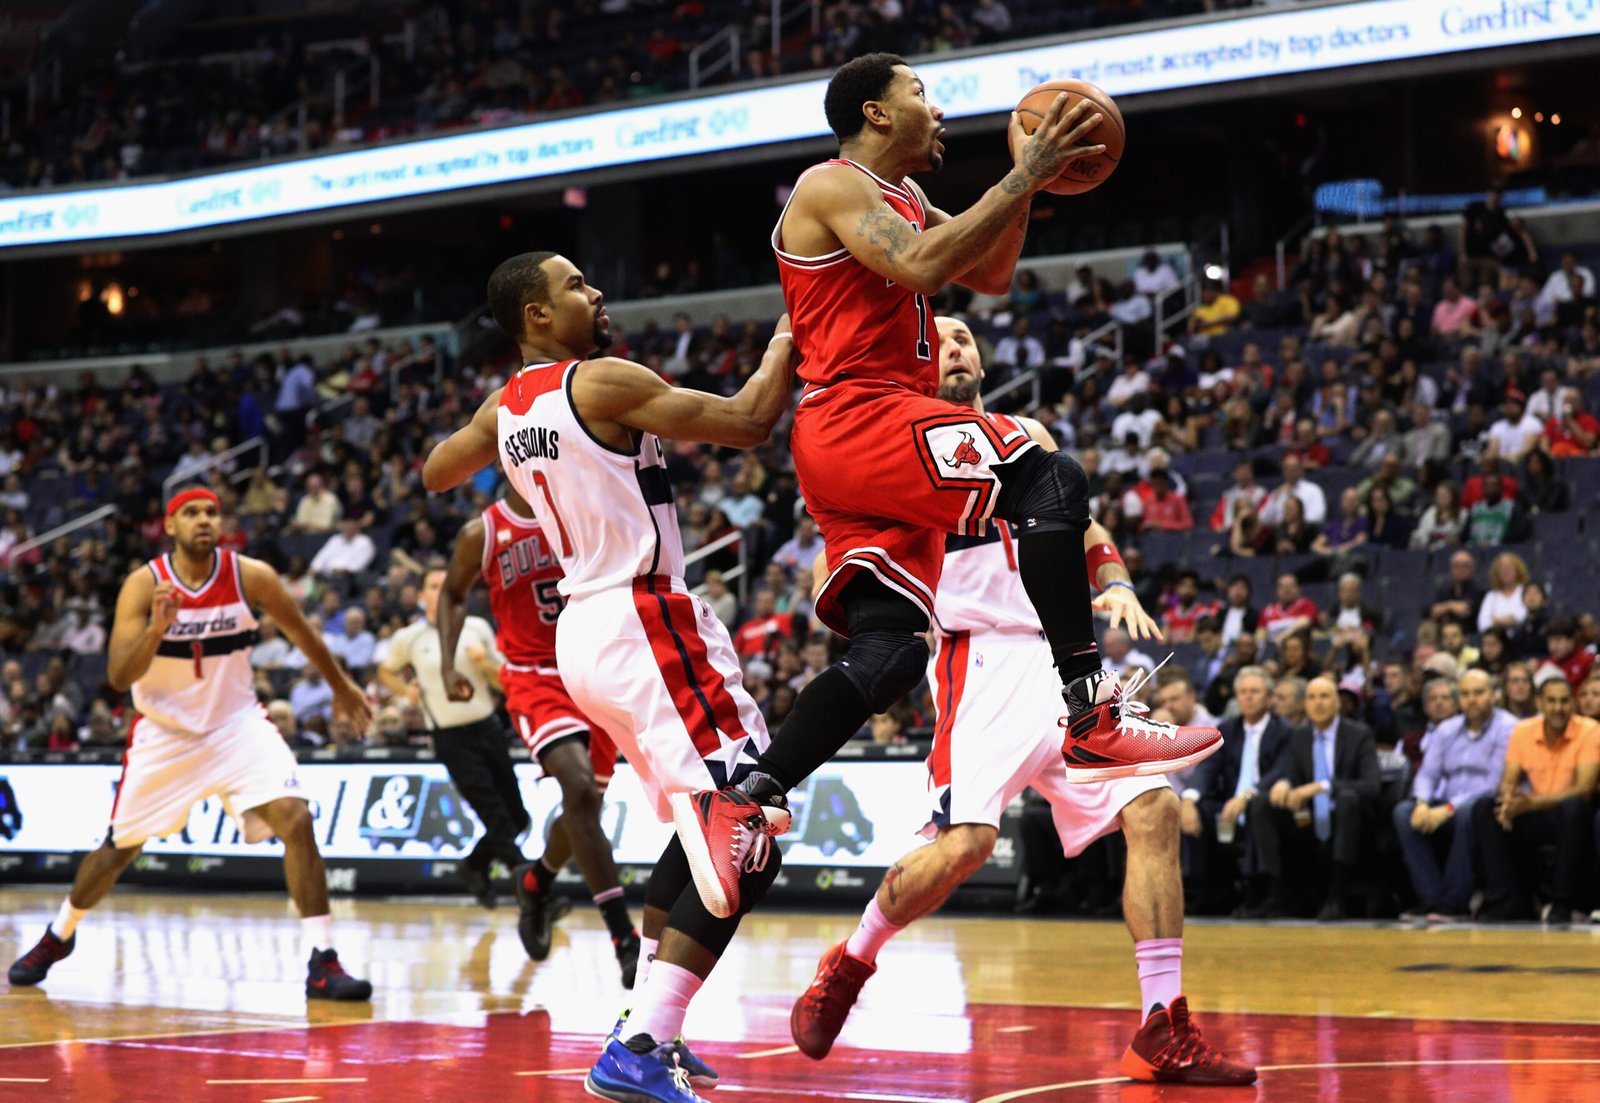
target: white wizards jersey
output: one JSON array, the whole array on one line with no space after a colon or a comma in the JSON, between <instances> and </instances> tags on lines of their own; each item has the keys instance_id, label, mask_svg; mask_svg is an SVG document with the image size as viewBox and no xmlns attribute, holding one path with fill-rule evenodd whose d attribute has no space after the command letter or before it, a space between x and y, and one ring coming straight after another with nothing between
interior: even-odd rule
<instances>
[{"instance_id":1,"label":"white wizards jersey","mask_svg":"<svg viewBox=\"0 0 1600 1103\"><path fill-rule=\"evenodd\" d=\"M960 632L1041 632L1040 620L1023 586L1019 573L1016 529L1008 522L995 518L983 536L975 537L946 534L944 559L935 602L934 625L937 632L945 635ZM1023 430L1020 424L1004 415L992 414L990 418L1009 430Z\"/></svg>"},{"instance_id":2,"label":"white wizards jersey","mask_svg":"<svg viewBox=\"0 0 1600 1103\"><path fill-rule=\"evenodd\" d=\"M565 575L557 589L569 599L633 584L634 579L648 576L683 577L684 556L674 503L658 438L642 433L633 451L620 450L597 439L578 415L572 401L572 381L580 361L528 365L504 386L499 409L499 450L509 481L531 506L548 543L553 546Z\"/></svg>"},{"instance_id":3,"label":"white wizards jersey","mask_svg":"<svg viewBox=\"0 0 1600 1103\"><path fill-rule=\"evenodd\" d=\"M147 672L132 685L133 702L139 713L165 729L202 735L218 730L245 710L259 708L249 656L258 639L258 622L246 601L236 553L218 548L211 577L197 589L189 589L178 578L167 554L146 564L159 582L173 581L183 602L172 625L166 631Z\"/></svg>"}]
</instances>

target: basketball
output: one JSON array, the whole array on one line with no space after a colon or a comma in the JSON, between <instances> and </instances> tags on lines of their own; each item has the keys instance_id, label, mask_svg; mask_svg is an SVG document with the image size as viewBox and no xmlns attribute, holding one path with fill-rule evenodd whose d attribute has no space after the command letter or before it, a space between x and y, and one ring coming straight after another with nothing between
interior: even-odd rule
<instances>
[{"instance_id":1,"label":"basketball","mask_svg":"<svg viewBox=\"0 0 1600 1103\"><path fill-rule=\"evenodd\" d=\"M1081 99L1089 99L1103 116L1101 123L1080 142L1087 145L1102 144L1107 148L1101 154L1075 158L1066 165L1056 180L1044 189L1058 195L1071 195L1086 192L1102 184L1115 170L1122 156L1125 140L1125 128L1121 114L1113 99L1096 85L1081 80L1057 80L1038 85L1023 97L1017 108L1025 132L1031 135L1040 124L1054 99L1063 92L1070 95L1063 111L1069 110ZM1009 132L1013 139L1011 153L1016 156L1014 132Z\"/></svg>"}]
</instances>

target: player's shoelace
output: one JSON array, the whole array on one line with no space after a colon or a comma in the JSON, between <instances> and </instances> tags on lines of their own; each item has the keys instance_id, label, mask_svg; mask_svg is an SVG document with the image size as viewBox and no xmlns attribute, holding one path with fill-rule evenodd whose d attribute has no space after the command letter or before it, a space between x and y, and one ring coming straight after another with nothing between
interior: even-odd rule
<instances>
[{"instance_id":1,"label":"player's shoelace","mask_svg":"<svg viewBox=\"0 0 1600 1103\"><path fill-rule=\"evenodd\" d=\"M1177 726L1148 719L1149 706L1133 698L1171 658L1170 654L1149 671L1140 670L1130 678L1125 686L1114 687L1111 705L1117 717L1118 730L1146 737L1177 739Z\"/></svg>"},{"instance_id":2,"label":"player's shoelace","mask_svg":"<svg viewBox=\"0 0 1600 1103\"><path fill-rule=\"evenodd\" d=\"M1192 1065L1198 1067L1208 1067L1222 1062L1222 1053L1207 1043L1186 1012L1172 1017L1172 1030L1176 1041L1169 1043L1168 1054L1178 1066Z\"/></svg>"},{"instance_id":3,"label":"player's shoelace","mask_svg":"<svg viewBox=\"0 0 1600 1103\"><path fill-rule=\"evenodd\" d=\"M54 951L42 940L38 943L16 963L31 969L44 965L52 964L56 959Z\"/></svg>"},{"instance_id":4,"label":"player's shoelace","mask_svg":"<svg viewBox=\"0 0 1600 1103\"><path fill-rule=\"evenodd\" d=\"M692 1094L692 1088L687 1070L682 1067L678 1054L674 1051L672 1055L672 1064L668 1071L675 1087L686 1094Z\"/></svg>"}]
</instances>

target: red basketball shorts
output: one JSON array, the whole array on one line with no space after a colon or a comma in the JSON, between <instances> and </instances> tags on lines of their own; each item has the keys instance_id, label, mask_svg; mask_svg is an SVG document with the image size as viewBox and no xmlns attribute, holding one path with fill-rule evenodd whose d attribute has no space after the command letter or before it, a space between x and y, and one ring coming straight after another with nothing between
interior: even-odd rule
<instances>
[{"instance_id":1,"label":"red basketball shorts","mask_svg":"<svg viewBox=\"0 0 1600 1103\"><path fill-rule=\"evenodd\" d=\"M982 535L1000 492L995 468L1037 444L1021 429L1004 427L969 408L877 380L851 380L807 393L797 407L791 443L800 490L826 542L829 577L815 604L818 617L832 630L846 635L846 619L838 596L859 571L870 571L881 583L920 606L930 619L943 560L945 534Z\"/></svg>"},{"instance_id":2,"label":"red basketball shorts","mask_svg":"<svg viewBox=\"0 0 1600 1103\"><path fill-rule=\"evenodd\" d=\"M536 761L544 750L560 739L587 733L589 751L597 782L603 785L614 775L617 752L613 741L575 705L555 666L542 664L531 668L504 667L501 672L501 682L507 698L506 705L514 728Z\"/></svg>"}]
</instances>

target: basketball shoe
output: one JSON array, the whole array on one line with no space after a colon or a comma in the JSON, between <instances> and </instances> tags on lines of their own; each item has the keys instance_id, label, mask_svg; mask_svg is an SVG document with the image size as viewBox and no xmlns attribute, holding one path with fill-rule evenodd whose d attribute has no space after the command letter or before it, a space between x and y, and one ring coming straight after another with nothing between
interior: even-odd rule
<instances>
[{"instance_id":1,"label":"basketball shoe","mask_svg":"<svg viewBox=\"0 0 1600 1103\"><path fill-rule=\"evenodd\" d=\"M676 1048L670 1044L657 1045L648 1035L639 1035L632 1039L633 1048L613 1036L585 1078L585 1089L591 1095L623 1103L705 1103L692 1089L688 1071L682 1066Z\"/></svg>"},{"instance_id":2,"label":"basketball shoe","mask_svg":"<svg viewBox=\"0 0 1600 1103\"><path fill-rule=\"evenodd\" d=\"M634 986L641 949L641 940L636 930L621 938L613 938L614 951L620 968L624 987L631 990Z\"/></svg>"},{"instance_id":3,"label":"basketball shoe","mask_svg":"<svg viewBox=\"0 0 1600 1103\"><path fill-rule=\"evenodd\" d=\"M8 973L9 981L12 986L21 987L37 985L45 979L52 965L70 955L75 947L75 935L61 941L48 926L46 932L35 946L10 966Z\"/></svg>"},{"instance_id":4,"label":"basketball shoe","mask_svg":"<svg viewBox=\"0 0 1600 1103\"><path fill-rule=\"evenodd\" d=\"M1068 712L1059 722L1066 733L1062 751L1069 781L1080 783L1096 783L1123 777L1163 774L1183 769L1201 761L1223 746L1217 727L1177 725L1149 720L1147 705L1132 699L1155 672L1139 672L1124 687L1113 672L1100 670L1073 681L1063 690Z\"/></svg>"},{"instance_id":5,"label":"basketball shoe","mask_svg":"<svg viewBox=\"0 0 1600 1103\"><path fill-rule=\"evenodd\" d=\"M308 971L305 989L308 998L336 1000L363 1001L370 999L372 994L371 982L348 975L339 961L336 951L332 949L312 950L308 964Z\"/></svg>"},{"instance_id":6,"label":"basketball shoe","mask_svg":"<svg viewBox=\"0 0 1600 1103\"><path fill-rule=\"evenodd\" d=\"M849 954L843 942L828 951L821 960L818 971L807 990L794 1004L790 1021L793 1040L804 1054L819 1061L827 1056L864 984L876 971L876 966Z\"/></svg>"},{"instance_id":7,"label":"basketball shoe","mask_svg":"<svg viewBox=\"0 0 1600 1103\"><path fill-rule=\"evenodd\" d=\"M518 927L519 937L531 961L544 961L550 953L555 923L570 911L571 905L567 898L555 896L549 889L540 889L533 883L532 862L517 867L512 872L512 879L519 908Z\"/></svg>"},{"instance_id":8,"label":"basketball shoe","mask_svg":"<svg viewBox=\"0 0 1600 1103\"><path fill-rule=\"evenodd\" d=\"M1189 1014L1186 997L1179 995L1173 1002L1170 1010L1157 1004L1121 1059L1120 1072L1135 1081L1223 1086L1243 1086L1255 1083L1258 1074L1254 1068L1232 1060L1206 1042Z\"/></svg>"},{"instance_id":9,"label":"basketball shoe","mask_svg":"<svg viewBox=\"0 0 1600 1103\"><path fill-rule=\"evenodd\" d=\"M766 774L752 774L736 788L672 794L670 799L675 826L703 905L715 918L727 918L739 911L741 874L765 869L772 837L787 832L791 818L783 791Z\"/></svg>"},{"instance_id":10,"label":"basketball shoe","mask_svg":"<svg viewBox=\"0 0 1600 1103\"><path fill-rule=\"evenodd\" d=\"M691 1051L681 1034L678 1034L671 1044L677 1055L681 1067L687 1072L690 1084L694 1089L702 1091L714 1089L719 1081L719 1074ZM602 1048L620 1038L624 1026L632 1009L624 1009Z\"/></svg>"}]
</instances>

